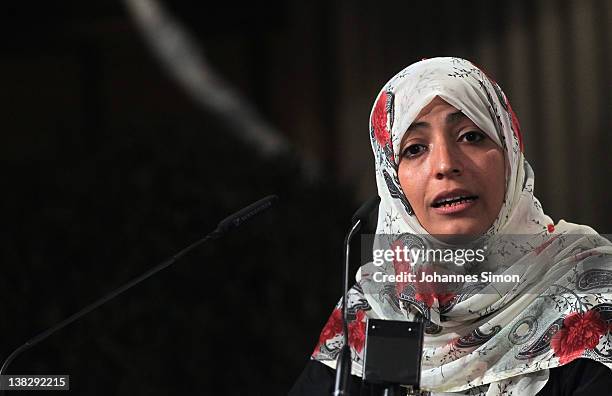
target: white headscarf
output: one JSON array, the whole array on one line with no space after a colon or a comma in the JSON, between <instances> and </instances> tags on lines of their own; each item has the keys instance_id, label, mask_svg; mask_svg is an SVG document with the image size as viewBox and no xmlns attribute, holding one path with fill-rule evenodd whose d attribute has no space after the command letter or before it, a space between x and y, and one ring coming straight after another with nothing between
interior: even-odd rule
<instances>
[{"instance_id":1,"label":"white headscarf","mask_svg":"<svg viewBox=\"0 0 612 396\"><path fill-rule=\"evenodd\" d=\"M378 271L390 274L398 273L395 265L375 266L369 263L361 267L347 301L352 320L349 333L353 356L353 374L361 376L365 317L399 320L412 320L416 312L425 310L427 322L422 365L421 388L439 394L501 395L505 391L517 395L533 395L543 388L548 378L548 370L580 357L600 361L612 369L612 244L589 227L561 221L555 225L534 196L534 175L524 156L518 121L505 95L498 85L476 66L464 59L445 57L424 60L408 66L389 81L378 95L370 116L370 135L375 159L378 193L381 198L376 234L415 237L425 243L441 244L421 226L403 192L397 175L402 137L421 110L437 96L465 114L504 151L506 160L506 196L497 219L479 241L493 247L487 254L487 267L500 274L519 274L521 280L502 289L481 283L477 289L464 289L449 298L434 295L429 298L419 298L417 289L408 284L391 285L373 281L372 274ZM340 302L323 331L312 357L332 367L342 344ZM375 240L375 248L392 244L387 236Z\"/></svg>"}]
</instances>

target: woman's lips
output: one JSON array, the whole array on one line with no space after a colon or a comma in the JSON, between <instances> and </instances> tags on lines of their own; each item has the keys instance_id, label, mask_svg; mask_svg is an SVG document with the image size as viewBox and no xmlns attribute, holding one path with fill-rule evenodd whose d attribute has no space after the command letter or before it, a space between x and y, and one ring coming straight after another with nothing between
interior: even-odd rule
<instances>
[{"instance_id":1,"label":"woman's lips","mask_svg":"<svg viewBox=\"0 0 612 396\"><path fill-rule=\"evenodd\" d=\"M461 201L461 202L448 205L444 205L437 207L432 207L433 211L438 214L446 215L459 213L469 209L475 205L478 200L478 196L470 199Z\"/></svg>"}]
</instances>

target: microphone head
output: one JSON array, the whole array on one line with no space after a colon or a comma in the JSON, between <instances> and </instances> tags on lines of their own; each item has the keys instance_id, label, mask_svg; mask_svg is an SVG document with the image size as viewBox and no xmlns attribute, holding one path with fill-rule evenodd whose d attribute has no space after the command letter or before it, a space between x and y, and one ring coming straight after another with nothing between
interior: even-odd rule
<instances>
[{"instance_id":1,"label":"microphone head","mask_svg":"<svg viewBox=\"0 0 612 396\"><path fill-rule=\"evenodd\" d=\"M378 205L380 201L380 197L377 195L364 202L358 210L354 214L350 222L353 224L360 220L364 224L367 220L368 216Z\"/></svg>"},{"instance_id":2,"label":"microphone head","mask_svg":"<svg viewBox=\"0 0 612 396\"><path fill-rule=\"evenodd\" d=\"M251 218L268 209L278 200L278 196L274 195L269 195L253 203L233 214L225 218L225 219L218 223L217 230L222 233L224 233L234 228L238 227Z\"/></svg>"}]
</instances>

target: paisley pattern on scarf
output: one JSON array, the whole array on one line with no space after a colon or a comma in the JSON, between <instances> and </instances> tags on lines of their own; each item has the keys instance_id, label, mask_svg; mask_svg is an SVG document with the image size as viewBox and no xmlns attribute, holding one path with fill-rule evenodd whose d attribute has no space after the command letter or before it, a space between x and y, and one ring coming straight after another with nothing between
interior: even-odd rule
<instances>
[{"instance_id":1,"label":"paisley pattern on scarf","mask_svg":"<svg viewBox=\"0 0 612 396\"><path fill-rule=\"evenodd\" d=\"M506 195L498 217L480 241L492 247L487 253L487 265L497 274L511 273L520 274L520 282L492 292L492 285L485 283L468 284L451 293L425 291L408 282L398 284L374 282L371 275L377 270L390 274L400 273L406 269L397 263L380 267L367 262L357 273L355 286L350 290L347 301L353 329L367 317L394 320L413 320L417 314L424 316L426 324L420 387L434 395L535 395L548 381L548 370L579 358L592 359L612 368L612 243L587 226L560 221L556 224L544 213L541 205L534 195L534 174L523 153L523 144L518 120L501 88L480 69L465 59L447 57L428 59L412 64L397 74L383 87L375 101L370 118L369 132L375 160L378 193L381 198L374 248L386 248L401 240L417 240L425 244L439 244L419 223L399 183L397 172L402 136L422 109L437 96L464 113L504 151L506 162ZM333 368L342 343L342 326L327 324L312 357ZM361 376L363 357L363 336L352 337L353 374Z\"/></svg>"}]
</instances>

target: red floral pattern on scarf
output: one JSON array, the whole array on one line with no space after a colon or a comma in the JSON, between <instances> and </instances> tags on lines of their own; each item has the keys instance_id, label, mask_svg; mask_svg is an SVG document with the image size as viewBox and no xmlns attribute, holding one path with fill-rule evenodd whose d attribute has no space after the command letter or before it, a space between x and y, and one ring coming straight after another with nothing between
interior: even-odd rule
<instances>
[{"instance_id":1,"label":"red floral pattern on scarf","mask_svg":"<svg viewBox=\"0 0 612 396\"><path fill-rule=\"evenodd\" d=\"M322 345L328 340L334 337L338 334L342 333L343 328L342 323L342 309L336 308L332 313L329 318L320 335L318 343L313 353L317 353Z\"/></svg>"},{"instance_id":2,"label":"red floral pattern on scarf","mask_svg":"<svg viewBox=\"0 0 612 396\"><path fill-rule=\"evenodd\" d=\"M401 275L403 274L407 276L411 271L411 263L410 259L406 260L403 260L403 254L398 255L394 255L393 263L395 275ZM397 296L403 292L405 287L410 282L406 281L395 281L395 287ZM395 249L398 247L402 248L403 246L402 241L398 240L391 245L391 249L395 252Z\"/></svg>"},{"instance_id":3,"label":"red floral pattern on scarf","mask_svg":"<svg viewBox=\"0 0 612 396\"><path fill-rule=\"evenodd\" d=\"M579 357L583 354L586 349L593 349L598 345L600 337L607 331L607 327L600 317L599 312L590 310L583 314L575 312L565 317L562 328L552 338L550 344L555 353L559 358L560 364L566 364Z\"/></svg>"},{"instance_id":4,"label":"red floral pattern on scarf","mask_svg":"<svg viewBox=\"0 0 612 396\"><path fill-rule=\"evenodd\" d=\"M352 321L348 324L349 336L349 345L359 352L361 352L365 344L365 335L366 325L365 320L366 316L365 311L359 310L356 315L356 319ZM313 353L318 353L322 345L328 340L343 332L343 327L342 318L343 314L341 308L336 308L332 313L322 331L320 335L318 343Z\"/></svg>"},{"instance_id":5,"label":"red floral pattern on scarf","mask_svg":"<svg viewBox=\"0 0 612 396\"><path fill-rule=\"evenodd\" d=\"M354 348L358 352L362 352L365 342L366 325L365 320L366 315L363 310L359 310L356 315L356 319L349 324L349 345Z\"/></svg>"},{"instance_id":6,"label":"red floral pattern on scarf","mask_svg":"<svg viewBox=\"0 0 612 396\"><path fill-rule=\"evenodd\" d=\"M449 304L456 296L456 294L454 293L448 293L444 294L437 294L437 298L439 302L439 305L442 306Z\"/></svg>"},{"instance_id":7,"label":"red floral pattern on scarf","mask_svg":"<svg viewBox=\"0 0 612 396\"><path fill-rule=\"evenodd\" d=\"M427 307L431 308L433 306L434 300L434 294L432 293L416 293L415 295L415 299L424 303Z\"/></svg>"},{"instance_id":8,"label":"red floral pattern on scarf","mask_svg":"<svg viewBox=\"0 0 612 396\"><path fill-rule=\"evenodd\" d=\"M383 147L390 142L390 133L387 127L387 113L386 109L387 99L387 92L382 92L376 104L373 113L372 120L375 138L380 146Z\"/></svg>"},{"instance_id":9,"label":"red floral pattern on scarf","mask_svg":"<svg viewBox=\"0 0 612 396\"><path fill-rule=\"evenodd\" d=\"M415 299L424 303L429 309L433 306L436 299L438 300L438 306L440 307L450 302L457 294L451 293L439 293L436 291L444 290L444 285L442 286L436 283L430 283L417 281L415 286L417 291L415 294ZM421 273L430 274L430 275L434 273L434 269L429 267L421 269ZM417 279L421 279L422 274L418 273Z\"/></svg>"},{"instance_id":10,"label":"red floral pattern on scarf","mask_svg":"<svg viewBox=\"0 0 612 396\"><path fill-rule=\"evenodd\" d=\"M453 293L438 294L432 293L415 293L415 299L424 303L427 307L431 308L433 305L435 300L438 299L438 306L441 307L449 303L457 295Z\"/></svg>"},{"instance_id":11,"label":"red floral pattern on scarf","mask_svg":"<svg viewBox=\"0 0 612 396\"><path fill-rule=\"evenodd\" d=\"M435 292L437 286L422 282L416 281L414 285L416 289L415 299L424 303L427 307L431 308L434 304L434 300L437 299L440 307L450 302L457 294L451 293L439 294ZM412 268L412 264L409 257L405 260L402 252L398 255L394 254L393 263L395 275L407 274L411 273ZM399 281L395 280L395 286L396 294L399 295L403 292L406 285L412 283L407 280L403 281ZM398 240L391 245L391 249L395 252L397 247L402 248L402 243ZM429 274L433 273L430 267L420 271ZM417 279L420 279L421 274L417 274Z\"/></svg>"}]
</instances>

